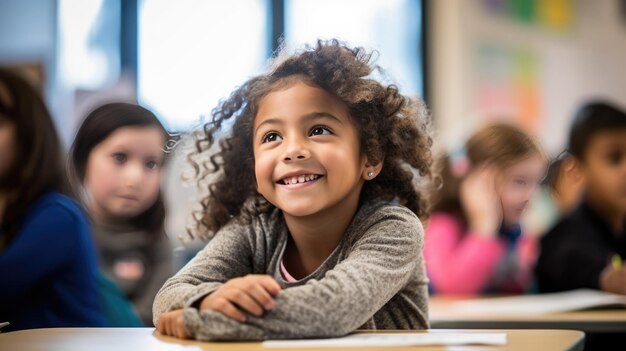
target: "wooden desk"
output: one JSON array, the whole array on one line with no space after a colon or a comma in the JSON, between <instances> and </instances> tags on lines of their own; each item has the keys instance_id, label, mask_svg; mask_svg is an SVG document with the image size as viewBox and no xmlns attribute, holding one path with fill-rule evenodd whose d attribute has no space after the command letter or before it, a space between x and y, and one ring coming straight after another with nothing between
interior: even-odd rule
<instances>
[{"instance_id":1,"label":"wooden desk","mask_svg":"<svg viewBox=\"0 0 626 351\"><path fill-rule=\"evenodd\" d=\"M103 350L126 351L160 350L195 351L205 350L220 351L247 350L274 350L272 349L263 349L260 342L249 342L213 343L184 340L162 336L152 328L57 328L53 329L37 329L11 332L0 334L0 350L37 351L41 350L52 351L66 351ZM584 334L578 331L562 330L498 330L498 332L506 332L508 338L506 346L465 346L443 347L407 347L391 348L394 350L409 350L432 351L450 350L461 351L487 350L491 351L502 350L536 351L549 350L583 350ZM428 333L449 332L480 332L476 330L460 331L429 330L420 332ZM389 350L390 348L367 348L368 351ZM329 351L348 350L326 348L319 350Z\"/></svg>"},{"instance_id":2,"label":"wooden desk","mask_svg":"<svg viewBox=\"0 0 626 351\"><path fill-rule=\"evenodd\" d=\"M432 328L493 329L572 329L598 333L626 333L626 309L600 309L547 314L501 315L496 315L469 313L461 313L452 309L452 303L468 299L470 298L448 297L431 297L429 303L429 314Z\"/></svg>"}]
</instances>

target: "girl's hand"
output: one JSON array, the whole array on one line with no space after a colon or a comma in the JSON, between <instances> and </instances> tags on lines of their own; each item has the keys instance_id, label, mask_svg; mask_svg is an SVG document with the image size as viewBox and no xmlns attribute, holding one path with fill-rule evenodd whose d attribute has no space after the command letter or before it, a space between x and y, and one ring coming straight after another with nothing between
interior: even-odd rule
<instances>
[{"instance_id":1,"label":"girl's hand","mask_svg":"<svg viewBox=\"0 0 626 351\"><path fill-rule=\"evenodd\" d=\"M497 171L494 167L485 166L472 171L462 183L460 189L460 196L461 204L468 217L469 230L476 233L489 237L496 236L502 221L502 215L501 202L495 188L496 182Z\"/></svg>"},{"instance_id":2,"label":"girl's hand","mask_svg":"<svg viewBox=\"0 0 626 351\"><path fill-rule=\"evenodd\" d=\"M172 336L182 339L186 339L190 337L184 325L183 309L180 309L169 312L163 314L159 319L157 325L157 329L161 334L165 335Z\"/></svg>"},{"instance_id":3,"label":"girl's hand","mask_svg":"<svg viewBox=\"0 0 626 351\"><path fill-rule=\"evenodd\" d=\"M248 275L243 277L232 279L227 282L215 291L203 298L200 305L200 309L210 309L221 313L226 316L241 322L246 322L246 317L240 309L258 317L262 316L264 312L272 309L274 304L274 297L279 293L281 289L277 282L270 275Z\"/></svg>"}]
</instances>

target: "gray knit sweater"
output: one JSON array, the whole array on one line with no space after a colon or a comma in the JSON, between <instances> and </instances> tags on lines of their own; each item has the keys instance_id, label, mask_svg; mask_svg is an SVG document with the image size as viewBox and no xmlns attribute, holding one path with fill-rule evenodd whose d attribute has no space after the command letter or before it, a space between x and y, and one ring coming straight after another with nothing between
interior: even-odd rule
<instances>
[{"instance_id":1,"label":"gray knit sweater","mask_svg":"<svg viewBox=\"0 0 626 351\"><path fill-rule=\"evenodd\" d=\"M200 340L252 340L341 336L358 329L416 329L428 327L427 303L427 280L423 257L423 229L419 220L413 213L404 207L387 203L378 202L361 206L337 247L317 270L301 281L289 283L281 275L279 267L289 234L281 212L277 209L253 216L251 222L233 221L219 231L203 250L161 288L155 299L153 309L155 326L161 314L172 310L184 308L184 323L191 336ZM249 314L245 324L211 310L199 310L192 306L230 279L248 274L267 274L273 276L283 290L277 295L273 309L259 318Z\"/></svg>"}]
</instances>

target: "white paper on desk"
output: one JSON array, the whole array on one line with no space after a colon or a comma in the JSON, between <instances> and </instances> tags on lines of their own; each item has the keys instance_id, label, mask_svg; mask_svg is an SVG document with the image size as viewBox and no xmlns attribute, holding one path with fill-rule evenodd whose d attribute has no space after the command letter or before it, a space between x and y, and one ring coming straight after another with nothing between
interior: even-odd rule
<instances>
[{"instance_id":1,"label":"white paper on desk","mask_svg":"<svg viewBox=\"0 0 626 351\"><path fill-rule=\"evenodd\" d=\"M358 333L339 338L323 339L287 340L270 340L262 343L263 347L268 348L298 348L349 347L381 347L404 346L428 346L451 345L505 345L507 337L506 333L454 333L436 332L434 333Z\"/></svg>"},{"instance_id":2,"label":"white paper on desk","mask_svg":"<svg viewBox=\"0 0 626 351\"><path fill-rule=\"evenodd\" d=\"M455 302L451 304L451 311L461 314L466 313L477 313L483 315L509 315L520 314L524 315L541 314L574 311L592 308L617 306L626 307L626 297L618 295L595 290L581 289L567 292L492 298L487 298Z\"/></svg>"}]
</instances>

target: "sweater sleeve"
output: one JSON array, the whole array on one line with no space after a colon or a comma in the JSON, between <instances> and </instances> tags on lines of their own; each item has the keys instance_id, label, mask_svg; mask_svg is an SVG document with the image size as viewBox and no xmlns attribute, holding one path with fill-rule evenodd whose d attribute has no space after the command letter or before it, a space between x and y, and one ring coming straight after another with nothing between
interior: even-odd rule
<instances>
[{"instance_id":1,"label":"sweater sleeve","mask_svg":"<svg viewBox=\"0 0 626 351\"><path fill-rule=\"evenodd\" d=\"M184 312L185 325L192 336L201 340L250 340L341 336L359 328L405 286L417 269L422 269L423 230L419 221L409 210L396 208L395 212L372 224L359 239L355 241L348 256L318 280L313 279L302 285L285 289L278 294L274 308L261 317L248 315L248 320L244 323L230 319L215 311L187 308ZM206 266L197 261L184 269L184 277L202 276ZM426 311L409 315L412 325L428 326ZM425 271L416 273L425 281Z\"/></svg>"},{"instance_id":2,"label":"sweater sleeve","mask_svg":"<svg viewBox=\"0 0 626 351\"><path fill-rule=\"evenodd\" d=\"M154 298L153 309L153 322L156 326L161 314L174 310L192 306L200 299L218 288L230 279L251 274L252 249L248 241L251 229L235 222L231 222L219 231L199 253L184 267L175 275L166 281Z\"/></svg>"},{"instance_id":3,"label":"sweater sleeve","mask_svg":"<svg viewBox=\"0 0 626 351\"><path fill-rule=\"evenodd\" d=\"M430 278L435 292L445 294L478 294L485 288L494 272L498 263L506 251L506 245L496 236L489 238L473 232L462 233L460 224L453 217L443 214L433 215L426 229L425 255Z\"/></svg>"},{"instance_id":4,"label":"sweater sleeve","mask_svg":"<svg viewBox=\"0 0 626 351\"><path fill-rule=\"evenodd\" d=\"M0 296L3 304L10 304L20 298L57 272L64 269L66 265L72 262L75 251L78 247L80 238L79 227L76 219L70 211L54 202L40 208L27 219L18 235L0 255Z\"/></svg>"}]
</instances>

